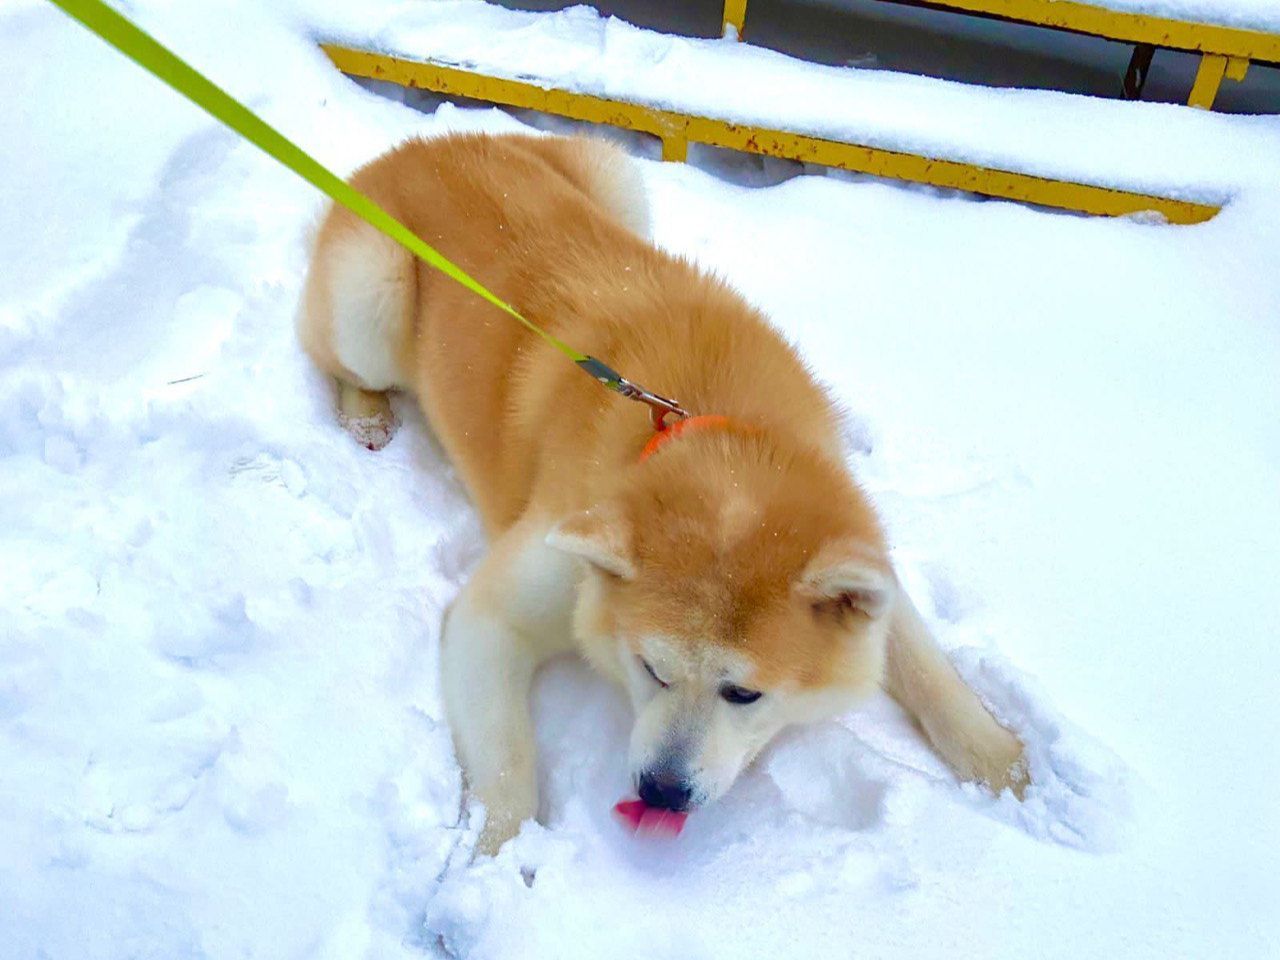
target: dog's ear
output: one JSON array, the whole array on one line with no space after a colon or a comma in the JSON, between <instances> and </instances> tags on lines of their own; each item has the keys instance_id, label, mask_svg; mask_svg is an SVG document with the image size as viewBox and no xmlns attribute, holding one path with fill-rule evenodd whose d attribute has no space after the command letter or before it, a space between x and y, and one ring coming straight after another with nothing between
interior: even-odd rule
<instances>
[{"instance_id":1,"label":"dog's ear","mask_svg":"<svg viewBox=\"0 0 1280 960\"><path fill-rule=\"evenodd\" d=\"M886 558L880 552L859 541L832 543L822 549L806 568L797 585L798 590L818 609L838 614L856 613L872 620L878 619L890 609L896 597L897 585Z\"/></svg>"},{"instance_id":2,"label":"dog's ear","mask_svg":"<svg viewBox=\"0 0 1280 960\"><path fill-rule=\"evenodd\" d=\"M620 510L603 504L572 515L558 523L547 535L546 542L551 547L582 558L604 572L625 580L635 579L636 572L631 549L631 528Z\"/></svg>"}]
</instances>

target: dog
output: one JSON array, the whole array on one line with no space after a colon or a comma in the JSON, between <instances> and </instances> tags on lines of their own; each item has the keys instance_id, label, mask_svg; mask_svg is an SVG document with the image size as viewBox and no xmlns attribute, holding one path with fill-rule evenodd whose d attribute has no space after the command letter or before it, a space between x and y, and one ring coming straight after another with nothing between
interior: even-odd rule
<instances>
[{"instance_id":1,"label":"dog","mask_svg":"<svg viewBox=\"0 0 1280 960\"><path fill-rule=\"evenodd\" d=\"M492 854L538 811L536 760L528 698L540 663L572 650L625 691L635 712L628 764L643 806L686 815L716 800L780 729L845 713L882 686L910 713L957 776L1021 795L1028 781L1022 743L992 717L938 648L894 574L882 525L847 468L837 409L791 346L730 285L650 243L642 176L625 152L597 140L533 135L453 135L407 141L356 172L349 182L548 332L699 414L657 433L645 408L602 388L543 340L345 210L334 205L318 228L298 316L299 340L317 365L337 380L339 416L372 448L391 435L390 391L411 391L479 511L489 550L444 617L441 658L443 699L468 788L487 813L477 850Z\"/></svg>"}]
</instances>

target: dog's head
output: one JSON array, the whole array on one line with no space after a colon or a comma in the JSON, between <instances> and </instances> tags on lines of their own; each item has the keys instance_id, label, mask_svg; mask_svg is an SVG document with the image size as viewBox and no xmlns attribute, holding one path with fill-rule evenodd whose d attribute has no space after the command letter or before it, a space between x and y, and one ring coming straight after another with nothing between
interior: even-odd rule
<instances>
[{"instance_id":1,"label":"dog's head","mask_svg":"<svg viewBox=\"0 0 1280 960\"><path fill-rule=\"evenodd\" d=\"M547 541L587 561L575 617L575 631L590 661L628 690L637 716L630 744L631 772L642 799L652 806L676 810L694 809L721 796L755 755L783 727L841 713L878 684L884 665L888 615L896 595L896 586L875 514L842 468L814 451L780 453L763 438L736 434L684 438L632 472L597 507L564 520Z\"/></svg>"}]
</instances>

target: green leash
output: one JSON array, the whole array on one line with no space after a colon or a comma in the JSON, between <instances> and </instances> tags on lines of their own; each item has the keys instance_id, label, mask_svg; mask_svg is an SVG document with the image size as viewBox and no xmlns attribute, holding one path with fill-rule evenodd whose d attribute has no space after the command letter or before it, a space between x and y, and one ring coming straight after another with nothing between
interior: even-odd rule
<instances>
[{"instance_id":1,"label":"green leash","mask_svg":"<svg viewBox=\"0 0 1280 960\"><path fill-rule=\"evenodd\" d=\"M58 7L122 53L311 184L436 269L520 322L606 387L650 406L656 428L663 429L666 415L688 416L676 402L656 395L627 380L600 360L579 352L534 323L439 252L369 198L323 166L310 155L144 31L101 0L51 0Z\"/></svg>"}]
</instances>

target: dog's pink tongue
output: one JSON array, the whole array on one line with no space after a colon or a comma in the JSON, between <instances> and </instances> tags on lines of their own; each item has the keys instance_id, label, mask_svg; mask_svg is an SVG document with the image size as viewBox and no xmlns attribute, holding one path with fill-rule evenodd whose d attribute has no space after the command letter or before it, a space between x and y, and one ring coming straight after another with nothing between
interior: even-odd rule
<instances>
[{"instance_id":1,"label":"dog's pink tongue","mask_svg":"<svg viewBox=\"0 0 1280 960\"><path fill-rule=\"evenodd\" d=\"M614 812L633 834L663 837L676 837L682 830L689 814L650 807L639 799L619 801L614 808Z\"/></svg>"}]
</instances>

